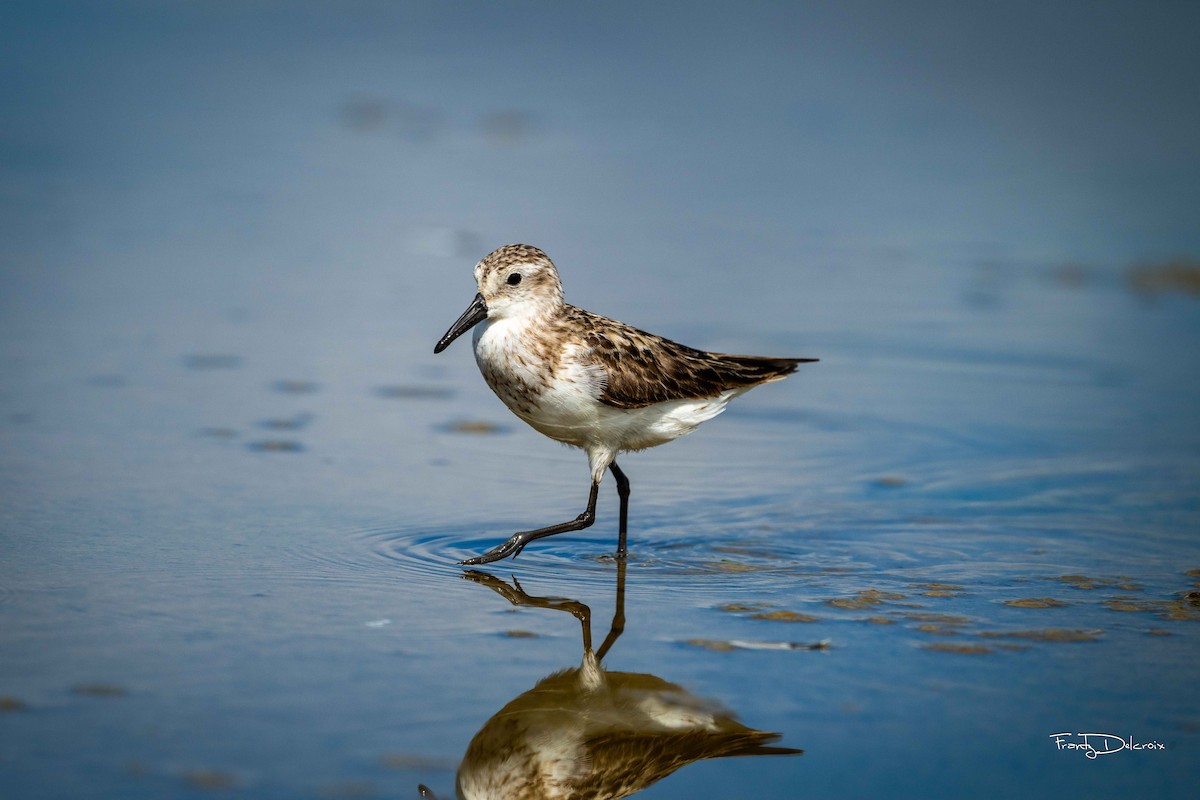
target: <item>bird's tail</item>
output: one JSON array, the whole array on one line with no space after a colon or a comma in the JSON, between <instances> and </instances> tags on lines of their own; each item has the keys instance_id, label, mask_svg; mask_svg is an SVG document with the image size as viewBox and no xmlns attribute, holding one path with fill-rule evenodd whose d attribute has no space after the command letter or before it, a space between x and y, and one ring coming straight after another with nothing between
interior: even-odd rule
<instances>
[{"instance_id":1,"label":"bird's tail","mask_svg":"<svg viewBox=\"0 0 1200 800\"><path fill-rule=\"evenodd\" d=\"M727 369L732 367L731 372L735 373L740 383L753 385L782 379L796 371L799 364L820 361L815 358L784 358L731 355L721 355Z\"/></svg>"},{"instance_id":2,"label":"bird's tail","mask_svg":"<svg viewBox=\"0 0 1200 800\"><path fill-rule=\"evenodd\" d=\"M798 755L806 752L802 749L777 746L753 745L738 751L727 754L733 756L752 756L775 755Z\"/></svg>"},{"instance_id":3,"label":"bird's tail","mask_svg":"<svg viewBox=\"0 0 1200 800\"><path fill-rule=\"evenodd\" d=\"M794 748L770 745L782 737L779 733L751 730L743 735L729 740L730 748L721 753L721 757L784 755L796 755L803 754L805 750Z\"/></svg>"},{"instance_id":4,"label":"bird's tail","mask_svg":"<svg viewBox=\"0 0 1200 800\"><path fill-rule=\"evenodd\" d=\"M710 746L710 752L705 754L705 758L753 756L796 755L803 754L803 749L778 746L772 744L782 737L781 733L751 729L732 720L727 720L725 727L733 726L733 730L727 730L720 738L720 744L715 747Z\"/></svg>"}]
</instances>

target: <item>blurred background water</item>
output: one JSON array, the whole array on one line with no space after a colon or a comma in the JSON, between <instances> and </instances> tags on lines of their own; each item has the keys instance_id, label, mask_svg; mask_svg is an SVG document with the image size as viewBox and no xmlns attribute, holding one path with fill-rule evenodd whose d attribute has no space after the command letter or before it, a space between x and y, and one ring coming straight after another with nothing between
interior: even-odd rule
<instances>
[{"instance_id":1,"label":"blurred background water","mask_svg":"<svg viewBox=\"0 0 1200 800\"><path fill-rule=\"evenodd\" d=\"M504 704L583 657L578 628L565 614L510 603L453 565L514 531L573 516L586 498L586 459L529 431L486 390L463 341L434 358L431 346L474 295L471 266L497 245L528 241L556 259L570 302L709 350L822 358L791 380L755 391L692 437L621 461L634 484L625 632L605 658L610 670L651 674L725 706L805 755L708 761L685 767L640 797L1190 796L1200 776L1200 699L1196 687L1200 498L1200 132L1195 3L466 4L365 2L129 2L6 2L0 10L0 719L0 795L17 798L415 796L418 781L449 797L466 744ZM564 596L592 607L597 638L615 600L615 492L605 485L595 528L542 542L488 571L536 596ZM1092 730L1167 746L1089 758L1056 747L1051 734Z\"/></svg>"}]
</instances>

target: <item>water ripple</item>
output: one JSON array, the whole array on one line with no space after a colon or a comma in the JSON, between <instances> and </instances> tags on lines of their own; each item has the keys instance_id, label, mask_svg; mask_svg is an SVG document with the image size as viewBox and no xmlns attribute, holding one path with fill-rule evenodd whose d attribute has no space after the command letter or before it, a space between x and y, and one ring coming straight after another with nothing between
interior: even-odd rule
<instances>
[{"instance_id":1,"label":"water ripple","mask_svg":"<svg viewBox=\"0 0 1200 800\"><path fill-rule=\"evenodd\" d=\"M663 596L683 593L711 598L745 593L760 594L805 585L820 586L839 576L904 569L917 563L908 548L912 543L867 542L850 539L838 541L821 536L818 540L795 532L749 537L735 533L721 537L661 531L642 532L631 543L628 564L631 592ZM372 559L419 583L440 583L459 570L458 562L496 545L500 538L473 531L445 532L433 535L388 528L361 531L353 535L365 543ZM610 541L565 536L540 541L526 549L518 558L483 566L483 570L563 583L577 589L611 587L615 562ZM964 555L956 549L932 542L921 544L919 563L960 563Z\"/></svg>"}]
</instances>

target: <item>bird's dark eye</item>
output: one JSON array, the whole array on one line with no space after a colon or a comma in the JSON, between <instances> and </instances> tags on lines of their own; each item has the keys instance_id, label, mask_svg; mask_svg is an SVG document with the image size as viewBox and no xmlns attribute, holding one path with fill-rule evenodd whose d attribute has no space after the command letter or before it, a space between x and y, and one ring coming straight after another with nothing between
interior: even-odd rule
<instances>
[{"instance_id":1,"label":"bird's dark eye","mask_svg":"<svg viewBox=\"0 0 1200 800\"><path fill-rule=\"evenodd\" d=\"M522 276L520 272L515 272L510 274L507 278L507 284L511 286L515 286L519 284L522 280Z\"/></svg>"}]
</instances>

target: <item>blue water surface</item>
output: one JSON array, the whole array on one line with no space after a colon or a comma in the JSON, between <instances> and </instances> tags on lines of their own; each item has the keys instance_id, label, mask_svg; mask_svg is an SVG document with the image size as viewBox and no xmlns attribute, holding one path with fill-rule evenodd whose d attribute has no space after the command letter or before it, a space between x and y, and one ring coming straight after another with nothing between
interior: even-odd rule
<instances>
[{"instance_id":1,"label":"blue water surface","mask_svg":"<svg viewBox=\"0 0 1200 800\"><path fill-rule=\"evenodd\" d=\"M562 609L524 598L564 598L589 607L594 645L606 638L618 601L615 491L606 482L593 529L541 541L474 580L455 564L516 531L573 518L587 498L586 459L526 429L484 386L464 338L436 357L431 347L473 297L472 265L497 245L528 241L555 258L570 302L707 350L821 358L791 379L755 390L689 438L620 460L633 485L629 558L620 587L626 625L603 659L609 673L650 674L804 754L699 760L647 787L639 797L1190 797L1200 778L1200 700L1195 681L1200 613L1200 129L1192 4L732 4L148 3L8 2L0 11L0 770L3 798L416 797L419 782L448 798L468 745L502 707L585 657L580 624ZM1159 745L1087 758L1082 732Z\"/></svg>"}]
</instances>

